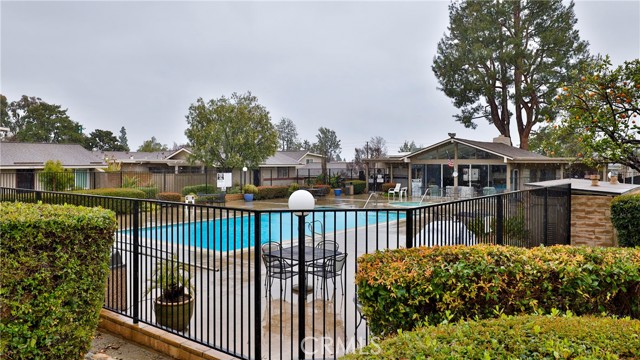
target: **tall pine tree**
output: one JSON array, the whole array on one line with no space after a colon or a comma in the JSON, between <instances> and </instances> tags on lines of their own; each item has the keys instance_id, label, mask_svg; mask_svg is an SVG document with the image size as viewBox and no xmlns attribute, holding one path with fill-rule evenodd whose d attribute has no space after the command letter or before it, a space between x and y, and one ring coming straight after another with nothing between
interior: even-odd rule
<instances>
[{"instance_id":1,"label":"tall pine tree","mask_svg":"<svg viewBox=\"0 0 640 360\"><path fill-rule=\"evenodd\" d=\"M560 0L536 1L502 1L494 0L454 2L450 5L450 23L448 31L438 44L437 53L433 61L432 69L439 81L440 87L461 111L455 118L467 127L476 128L474 120L483 118L495 126L502 135L511 138L510 128L511 116L515 118L521 148L527 149L529 135L534 125L543 121L547 117L553 117L553 108L549 106L561 85L571 81L570 71L588 57L587 43L580 40L578 32L574 27L576 20L573 9L573 1L566 5Z\"/></svg>"}]
</instances>

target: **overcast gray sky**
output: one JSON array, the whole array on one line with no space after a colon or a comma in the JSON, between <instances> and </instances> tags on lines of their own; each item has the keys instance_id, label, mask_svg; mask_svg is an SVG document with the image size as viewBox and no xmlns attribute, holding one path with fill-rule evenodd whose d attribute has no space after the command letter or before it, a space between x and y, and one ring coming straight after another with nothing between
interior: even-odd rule
<instances>
[{"instance_id":1,"label":"overcast gray sky","mask_svg":"<svg viewBox=\"0 0 640 360\"><path fill-rule=\"evenodd\" d=\"M132 151L153 136L166 145L185 142L186 114L189 106L200 96L206 100L237 92L251 91L269 111L274 125L283 117L293 119L300 137L314 143L320 125L334 130L341 141L343 158L352 159L354 147L360 147L373 136L383 136L391 154L407 139L426 146L446 138L448 132L455 132L461 137L487 141L498 134L494 127L483 121L477 130L466 129L451 118L457 111L448 98L437 89L437 80L430 69L437 45L448 25L448 1L305 2L233 2L211 1L183 2L153 1L129 2L83 1L1 1L0 5L1 34L0 91L12 102L24 94L66 107L71 118L84 126L87 134L97 128L111 131L117 135L121 126L126 128ZM574 5L581 37L589 42L591 53L610 54L615 65L640 56L640 1L579 1Z\"/></svg>"}]
</instances>

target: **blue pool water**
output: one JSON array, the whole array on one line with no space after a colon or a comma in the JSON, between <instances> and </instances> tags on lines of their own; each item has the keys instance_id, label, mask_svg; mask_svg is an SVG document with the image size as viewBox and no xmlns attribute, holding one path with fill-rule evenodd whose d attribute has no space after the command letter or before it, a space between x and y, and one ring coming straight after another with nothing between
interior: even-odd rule
<instances>
[{"instance_id":1,"label":"blue pool water","mask_svg":"<svg viewBox=\"0 0 640 360\"><path fill-rule=\"evenodd\" d=\"M206 249L218 251L233 251L254 246L255 238L255 216L238 217L160 226L140 228L140 239L166 241ZM399 212L371 212L360 211L356 212L338 212L332 213L318 212L305 216L305 223L320 220L323 224L325 233L329 233L362 226L391 221L404 218L406 214ZM260 233L261 243L272 241L285 242L297 237L298 217L294 216L288 212L283 213L266 213L261 215L261 222ZM306 235L310 235L310 230L305 226ZM130 234L130 229L122 233Z\"/></svg>"},{"instance_id":2,"label":"blue pool water","mask_svg":"<svg viewBox=\"0 0 640 360\"><path fill-rule=\"evenodd\" d=\"M393 206L404 207L414 207L423 206L428 204L428 202L422 202L422 205L420 202L416 201L407 201L403 202L393 202L389 204Z\"/></svg>"}]
</instances>

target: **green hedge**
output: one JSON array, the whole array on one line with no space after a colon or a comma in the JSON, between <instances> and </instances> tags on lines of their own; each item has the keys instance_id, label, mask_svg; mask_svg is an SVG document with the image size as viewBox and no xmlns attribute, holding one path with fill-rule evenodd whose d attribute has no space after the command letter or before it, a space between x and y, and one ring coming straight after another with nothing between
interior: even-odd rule
<instances>
[{"instance_id":1,"label":"green hedge","mask_svg":"<svg viewBox=\"0 0 640 360\"><path fill-rule=\"evenodd\" d=\"M590 360L613 359L637 359L640 352L640 321L628 319L618 319L603 317L582 317L534 316L530 315L441 325L403 333L378 343L375 339L372 344L342 358L347 360L366 359L546 359L579 359Z\"/></svg>"},{"instance_id":2,"label":"green hedge","mask_svg":"<svg viewBox=\"0 0 640 360\"><path fill-rule=\"evenodd\" d=\"M77 190L70 193L83 194L103 196L114 197L132 198L139 199L146 199L146 193L141 190L133 188L100 188L102 189Z\"/></svg>"},{"instance_id":3,"label":"green hedge","mask_svg":"<svg viewBox=\"0 0 640 360\"><path fill-rule=\"evenodd\" d=\"M213 194L219 192L216 186L213 185L201 184L202 185L186 186L182 189L182 195L196 194Z\"/></svg>"},{"instance_id":4,"label":"green hedge","mask_svg":"<svg viewBox=\"0 0 640 360\"><path fill-rule=\"evenodd\" d=\"M113 212L100 209L91 209L65 205L2 203L0 207L0 232L2 239L0 250L0 276L2 283L0 290L0 354L3 359L81 359L89 349L98 321L98 316L104 300L105 284L109 269L109 254L116 228L116 221Z\"/></svg>"},{"instance_id":5,"label":"green hedge","mask_svg":"<svg viewBox=\"0 0 640 360\"><path fill-rule=\"evenodd\" d=\"M147 195L143 191L132 188L101 188L103 189L83 190L73 191L72 194L98 195L102 197L78 196L73 196L67 197L49 194L43 194L43 202L49 203L68 204L91 207L95 207L99 206L106 209L112 210L118 214L129 214L133 212L135 202L129 199L146 199ZM144 211L148 204L140 203L140 211Z\"/></svg>"},{"instance_id":6,"label":"green hedge","mask_svg":"<svg viewBox=\"0 0 640 360\"><path fill-rule=\"evenodd\" d=\"M358 270L356 276L358 295L371 330L375 334L393 334L399 329L410 330L424 324L438 324L444 320L495 317L496 313L513 314L547 313L554 309L569 310L578 315L607 313L613 315L640 318L640 249L572 247L565 246L541 247L530 249L488 245L467 246L425 247L385 251L361 256L358 260Z\"/></svg>"},{"instance_id":7,"label":"green hedge","mask_svg":"<svg viewBox=\"0 0 640 360\"><path fill-rule=\"evenodd\" d=\"M611 216L612 222L618 233L618 241L621 247L633 247L640 246L640 194L630 194L628 195L624 195L614 198L611 204Z\"/></svg>"},{"instance_id":8,"label":"green hedge","mask_svg":"<svg viewBox=\"0 0 640 360\"><path fill-rule=\"evenodd\" d=\"M179 202L183 199L179 193L171 192L163 192L158 194L158 200L167 201Z\"/></svg>"},{"instance_id":9,"label":"green hedge","mask_svg":"<svg viewBox=\"0 0 640 360\"><path fill-rule=\"evenodd\" d=\"M139 187L140 188L137 188L145 193L145 198L148 199L157 199L158 192L158 188L156 187Z\"/></svg>"},{"instance_id":10,"label":"green hedge","mask_svg":"<svg viewBox=\"0 0 640 360\"><path fill-rule=\"evenodd\" d=\"M195 200L196 204L201 204L224 203L226 200L226 194L222 193L216 193L212 194L202 195L197 195Z\"/></svg>"},{"instance_id":11,"label":"green hedge","mask_svg":"<svg viewBox=\"0 0 640 360\"><path fill-rule=\"evenodd\" d=\"M366 181L360 180L352 180L351 183L353 185L354 189L354 194L361 194L365 192L366 188Z\"/></svg>"},{"instance_id":12,"label":"green hedge","mask_svg":"<svg viewBox=\"0 0 640 360\"><path fill-rule=\"evenodd\" d=\"M289 186L258 186L258 193L253 196L257 200L261 200L279 198L286 198L288 195Z\"/></svg>"}]
</instances>

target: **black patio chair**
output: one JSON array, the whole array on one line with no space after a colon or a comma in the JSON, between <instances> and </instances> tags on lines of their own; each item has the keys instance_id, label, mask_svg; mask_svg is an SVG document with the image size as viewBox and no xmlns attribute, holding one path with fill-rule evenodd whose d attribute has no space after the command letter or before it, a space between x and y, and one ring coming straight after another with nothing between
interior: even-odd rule
<instances>
[{"instance_id":1,"label":"black patio chair","mask_svg":"<svg viewBox=\"0 0 640 360\"><path fill-rule=\"evenodd\" d=\"M310 266L307 271L310 276L314 276L322 278L323 287L328 299L327 280L332 280L335 288L335 284L336 278L340 278L340 283L343 296L344 294L344 287L342 279L343 270L346 263L346 259L348 254L344 253L331 258L329 258L323 262L323 266L321 267Z\"/></svg>"},{"instance_id":2,"label":"black patio chair","mask_svg":"<svg viewBox=\"0 0 640 360\"><path fill-rule=\"evenodd\" d=\"M287 260L280 257L266 255L274 251L282 250L281 244L277 242L268 242L270 243L263 244L261 248L262 252L262 259L266 268L265 285L266 289L265 298L271 291L271 289L274 279L277 279L285 282L283 287L281 287L281 294L286 288L286 280L295 277L298 273L295 268L295 263L288 262Z\"/></svg>"}]
</instances>

